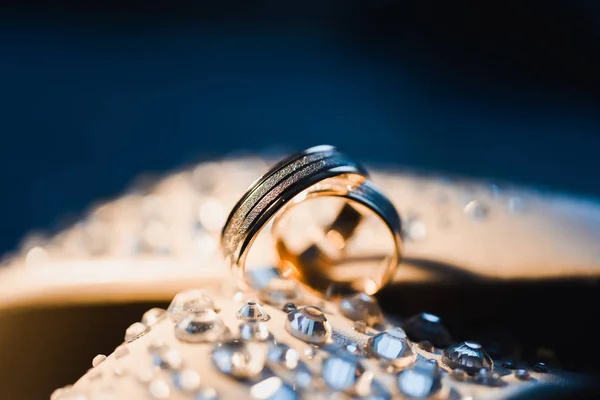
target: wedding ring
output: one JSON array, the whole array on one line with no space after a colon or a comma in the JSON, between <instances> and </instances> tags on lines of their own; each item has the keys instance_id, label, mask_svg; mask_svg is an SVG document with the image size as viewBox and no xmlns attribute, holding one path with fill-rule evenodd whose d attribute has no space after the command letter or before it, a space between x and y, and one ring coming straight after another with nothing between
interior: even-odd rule
<instances>
[{"instance_id":1,"label":"wedding ring","mask_svg":"<svg viewBox=\"0 0 600 400\"><path fill-rule=\"evenodd\" d=\"M401 220L393 205L368 179L368 173L361 165L329 146L317 146L285 159L274 166L252 185L233 208L223 228L221 240L225 258L241 281L246 281L245 270L246 259L253 243L264 228L273 221L272 232L280 260L277 264L280 274L286 277L291 275L316 290L323 292L331 288L375 293L393 277L399 263L402 250ZM286 215L299 205L313 198L338 198L344 204L331 223L322 229L322 236L302 249L292 249L281 234ZM375 217L389 234L390 249L377 268L365 268L358 258L354 258L348 267L345 259L346 245L366 218Z\"/></svg>"}]
</instances>

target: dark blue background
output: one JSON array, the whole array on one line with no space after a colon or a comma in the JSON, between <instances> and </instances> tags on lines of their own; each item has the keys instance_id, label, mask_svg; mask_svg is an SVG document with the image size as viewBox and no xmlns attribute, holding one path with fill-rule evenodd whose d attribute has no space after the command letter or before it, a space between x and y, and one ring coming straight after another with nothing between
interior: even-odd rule
<instances>
[{"instance_id":1,"label":"dark blue background","mask_svg":"<svg viewBox=\"0 0 600 400\"><path fill-rule=\"evenodd\" d=\"M148 171L165 171L196 160L243 150L256 150L276 146L297 149L324 143L333 144L366 161L509 180L600 197L598 154L600 147L599 78L600 64L595 58L600 52L597 6L593 2L545 3L543 8L506 3L501 6L439 2L317 2L294 6L252 2L177 2L65 3L51 7L31 2L4 9L0 16L0 124L2 143L0 147L0 252L8 250L30 229L49 226L61 214L80 211L95 200L118 194L136 175Z\"/></svg>"}]
</instances>

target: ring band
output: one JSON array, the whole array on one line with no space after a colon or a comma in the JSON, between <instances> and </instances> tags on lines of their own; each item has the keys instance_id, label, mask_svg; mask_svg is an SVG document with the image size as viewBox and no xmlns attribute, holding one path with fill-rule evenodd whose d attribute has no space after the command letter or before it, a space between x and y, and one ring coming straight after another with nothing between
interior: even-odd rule
<instances>
[{"instance_id":1,"label":"ring band","mask_svg":"<svg viewBox=\"0 0 600 400\"><path fill-rule=\"evenodd\" d=\"M230 264L235 274L243 281L246 258L252 244L260 232L275 216L283 214L290 204L298 203L305 198L323 196L333 196L340 197L365 207L382 219L390 231L394 240L395 252L387 270L392 272L396 269L401 251L401 227L400 218L390 201L367 181L368 173L361 165L339 152L333 146L317 146L287 158L278 163L252 185L233 208L222 231L221 243L226 261ZM362 215L349 205L344 207L329 229L337 231L343 240L351 236L362 219ZM380 288L393 274L387 273L384 280L374 291Z\"/></svg>"},{"instance_id":2,"label":"ring band","mask_svg":"<svg viewBox=\"0 0 600 400\"><path fill-rule=\"evenodd\" d=\"M310 287L321 292L334 293L350 291L356 291L373 294L388 283L393 277L399 263L402 251L401 220L396 210L389 200L368 180L349 184L345 176L325 181L306 190L301 200L320 197L339 197L346 201L336 220L323 231L323 240L313 243L304 250L296 253L290 250L278 231L277 219L273 226L273 234L278 255L281 261L280 272L285 276L293 276ZM378 268L368 267L369 258L361 257L339 263L339 254L343 254L346 246L346 240L352 236L359 220L356 216L364 217L367 212L375 215L390 234L393 242L393 251L383 259ZM285 213L291 212L293 204L286 208ZM358 267L358 271L350 266ZM341 271L338 270L341 263ZM330 246L333 241L334 247Z\"/></svg>"}]
</instances>

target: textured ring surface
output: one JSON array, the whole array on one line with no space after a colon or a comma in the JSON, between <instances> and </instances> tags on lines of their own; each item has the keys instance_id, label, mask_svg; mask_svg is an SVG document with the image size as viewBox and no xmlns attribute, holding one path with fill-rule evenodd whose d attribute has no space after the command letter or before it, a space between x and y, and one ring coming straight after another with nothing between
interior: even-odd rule
<instances>
[{"instance_id":1,"label":"textured ring surface","mask_svg":"<svg viewBox=\"0 0 600 400\"><path fill-rule=\"evenodd\" d=\"M299 194L301 199L320 196L336 196L355 202L369 209L382 219L391 231L394 238L396 254L392 257L394 265L390 270L394 270L398 263L401 249L401 225L399 216L390 201L373 186L366 183L369 174L361 165L329 146L317 146L287 158L278 163L251 186L233 208L222 231L222 244L224 255L238 277L244 279L245 261L253 241L273 217L284 212L287 207ZM346 234L351 235L355 226L360 222L360 217L352 219L344 225L343 214L350 215L347 207L345 213L341 213L335 225L344 226Z\"/></svg>"}]
</instances>

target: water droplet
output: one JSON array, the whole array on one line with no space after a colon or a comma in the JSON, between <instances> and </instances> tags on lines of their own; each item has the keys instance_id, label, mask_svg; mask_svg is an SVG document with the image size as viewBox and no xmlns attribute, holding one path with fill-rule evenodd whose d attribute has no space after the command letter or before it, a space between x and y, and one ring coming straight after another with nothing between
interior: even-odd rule
<instances>
[{"instance_id":1,"label":"water droplet","mask_svg":"<svg viewBox=\"0 0 600 400\"><path fill-rule=\"evenodd\" d=\"M205 310L195 313L189 315L178 322L175 327L175 337L181 341L193 343L206 342L214 342L223 339L227 329L221 318L211 309L205 309Z\"/></svg>"},{"instance_id":2,"label":"water droplet","mask_svg":"<svg viewBox=\"0 0 600 400\"><path fill-rule=\"evenodd\" d=\"M240 303L238 302L242 302L245 296L244 292L240 291L235 291L234 289L234 292L232 296L231 296L234 301ZM225 291L228 289L226 288L223 290Z\"/></svg>"},{"instance_id":3,"label":"water droplet","mask_svg":"<svg viewBox=\"0 0 600 400\"><path fill-rule=\"evenodd\" d=\"M316 348L312 346L309 346L304 349L304 355L307 359L311 360L316 356L317 352Z\"/></svg>"},{"instance_id":4,"label":"water droplet","mask_svg":"<svg viewBox=\"0 0 600 400\"><path fill-rule=\"evenodd\" d=\"M154 338L149 344L147 348L149 353L151 354L166 350L169 348L168 347L164 341L160 338Z\"/></svg>"},{"instance_id":5,"label":"water droplet","mask_svg":"<svg viewBox=\"0 0 600 400\"><path fill-rule=\"evenodd\" d=\"M263 370L266 360L266 355L267 349L265 344L253 342L244 342L237 340L232 340L221 344L214 348L212 354L212 360L215 366L223 373L239 379L248 379L257 377Z\"/></svg>"},{"instance_id":6,"label":"water droplet","mask_svg":"<svg viewBox=\"0 0 600 400\"><path fill-rule=\"evenodd\" d=\"M428 341L436 347L446 347L452 342L452 338L438 316L428 313L420 313L406 320L403 326L404 330L410 339L416 341Z\"/></svg>"},{"instance_id":7,"label":"water droplet","mask_svg":"<svg viewBox=\"0 0 600 400\"><path fill-rule=\"evenodd\" d=\"M200 384L200 378L199 374L195 371L190 369L182 369L184 370L173 372L173 380L174 386L181 390L185 392L191 392L197 390Z\"/></svg>"},{"instance_id":8,"label":"water droplet","mask_svg":"<svg viewBox=\"0 0 600 400\"><path fill-rule=\"evenodd\" d=\"M369 392L373 376L371 372L366 370L357 357L349 354L339 354L331 356L325 360L322 371L322 375L328 386L334 390L347 392L359 395L365 395Z\"/></svg>"},{"instance_id":9,"label":"water droplet","mask_svg":"<svg viewBox=\"0 0 600 400\"><path fill-rule=\"evenodd\" d=\"M268 304L279 307L287 303L296 301L302 297L302 293L301 293L297 283L295 281L286 279L275 278L270 280L266 287L260 290L259 296L262 301Z\"/></svg>"},{"instance_id":10,"label":"water droplet","mask_svg":"<svg viewBox=\"0 0 600 400\"><path fill-rule=\"evenodd\" d=\"M149 391L151 396L156 399L168 399L170 396L170 387L166 382L162 380L157 379L150 382L148 386Z\"/></svg>"},{"instance_id":11,"label":"water droplet","mask_svg":"<svg viewBox=\"0 0 600 400\"><path fill-rule=\"evenodd\" d=\"M415 217L411 217L406 219L404 225L404 237L408 240L416 241L421 240L425 238L427 234L427 230L426 226L423 221Z\"/></svg>"},{"instance_id":12,"label":"water droplet","mask_svg":"<svg viewBox=\"0 0 600 400\"><path fill-rule=\"evenodd\" d=\"M464 208L464 212L472 219L476 221L481 221L487 218L489 213L489 209L486 205L481 202L477 200L471 200Z\"/></svg>"},{"instance_id":13,"label":"water droplet","mask_svg":"<svg viewBox=\"0 0 600 400\"><path fill-rule=\"evenodd\" d=\"M503 382L500 378L499 374L486 368L482 368L474 375L474 381L480 384L488 386L499 386L503 384Z\"/></svg>"},{"instance_id":14,"label":"water droplet","mask_svg":"<svg viewBox=\"0 0 600 400\"><path fill-rule=\"evenodd\" d=\"M511 360L506 360L502 365L502 367L506 369L513 370L517 369L517 366L515 362Z\"/></svg>"},{"instance_id":15,"label":"water droplet","mask_svg":"<svg viewBox=\"0 0 600 400\"><path fill-rule=\"evenodd\" d=\"M419 362L414 366L398 374L397 383L398 388L403 395L411 399L427 399L437 395L442 389L441 377L437 365L427 362Z\"/></svg>"},{"instance_id":16,"label":"water droplet","mask_svg":"<svg viewBox=\"0 0 600 400\"><path fill-rule=\"evenodd\" d=\"M209 387L207 388L203 388L198 390L195 394L193 399L196 400L219 400L219 397L217 391L213 388Z\"/></svg>"},{"instance_id":17,"label":"water droplet","mask_svg":"<svg viewBox=\"0 0 600 400\"><path fill-rule=\"evenodd\" d=\"M508 201L508 211L514 214L518 214L521 213L525 211L525 207L524 202L521 197L510 197Z\"/></svg>"},{"instance_id":18,"label":"water droplet","mask_svg":"<svg viewBox=\"0 0 600 400\"><path fill-rule=\"evenodd\" d=\"M468 377L466 371L460 368L457 368L452 371L451 370L450 376L454 379L458 381L463 381L467 379Z\"/></svg>"},{"instance_id":19,"label":"water droplet","mask_svg":"<svg viewBox=\"0 0 600 400\"><path fill-rule=\"evenodd\" d=\"M147 349L152 357L154 365L155 365L163 369L175 370L179 370L183 363L183 357L179 349L175 348L170 348L165 345L160 347L154 347Z\"/></svg>"},{"instance_id":20,"label":"water droplet","mask_svg":"<svg viewBox=\"0 0 600 400\"><path fill-rule=\"evenodd\" d=\"M287 313L288 313L297 309L296 305L294 303L290 302L287 302L282 308L282 310Z\"/></svg>"},{"instance_id":21,"label":"water droplet","mask_svg":"<svg viewBox=\"0 0 600 400\"><path fill-rule=\"evenodd\" d=\"M533 366L533 370L536 372L541 373L546 373L548 372L548 368L546 364L543 362L538 362Z\"/></svg>"},{"instance_id":22,"label":"water droplet","mask_svg":"<svg viewBox=\"0 0 600 400\"><path fill-rule=\"evenodd\" d=\"M61 388L59 388L53 391L50 397L50 400L55 400L64 399L68 398L65 396L71 391L72 387L72 385L68 385Z\"/></svg>"},{"instance_id":23,"label":"water droplet","mask_svg":"<svg viewBox=\"0 0 600 400\"><path fill-rule=\"evenodd\" d=\"M138 369L136 373L136 377L139 381L139 382L147 384L155 378L156 374L156 367L153 367L143 366Z\"/></svg>"},{"instance_id":24,"label":"water droplet","mask_svg":"<svg viewBox=\"0 0 600 400\"><path fill-rule=\"evenodd\" d=\"M514 374L515 374L515 377L520 380L527 380L531 377L526 369L517 369Z\"/></svg>"},{"instance_id":25,"label":"water droplet","mask_svg":"<svg viewBox=\"0 0 600 400\"><path fill-rule=\"evenodd\" d=\"M417 344L419 348L420 348L423 350L431 353L435 351L435 348L432 343L426 340L425 340L423 341L422 341Z\"/></svg>"},{"instance_id":26,"label":"water droplet","mask_svg":"<svg viewBox=\"0 0 600 400\"><path fill-rule=\"evenodd\" d=\"M95 367L96 367L106 360L107 356L102 354L99 354L93 358L92 362L92 366Z\"/></svg>"},{"instance_id":27,"label":"water droplet","mask_svg":"<svg viewBox=\"0 0 600 400\"><path fill-rule=\"evenodd\" d=\"M50 400L57 400L67 391L63 388L57 388L52 392L50 396Z\"/></svg>"},{"instance_id":28,"label":"water droplet","mask_svg":"<svg viewBox=\"0 0 600 400\"><path fill-rule=\"evenodd\" d=\"M369 326L377 326L383 324L384 320L383 314L376 299L364 293L360 293L343 298L340 303L340 312L346 317L354 321L364 321Z\"/></svg>"},{"instance_id":29,"label":"water droplet","mask_svg":"<svg viewBox=\"0 0 600 400\"><path fill-rule=\"evenodd\" d=\"M248 302L237 312L236 317L241 320L250 321L268 321L270 318L262 306L255 302L251 301Z\"/></svg>"},{"instance_id":30,"label":"water droplet","mask_svg":"<svg viewBox=\"0 0 600 400\"><path fill-rule=\"evenodd\" d=\"M125 342L130 343L149 332L150 328L142 323L140 322L135 322L126 329L125 336Z\"/></svg>"},{"instance_id":31,"label":"water droplet","mask_svg":"<svg viewBox=\"0 0 600 400\"><path fill-rule=\"evenodd\" d=\"M114 369L114 374L119 377L122 377L128 374L128 370L127 366L123 363L121 362L119 362L115 364Z\"/></svg>"},{"instance_id":32,"label":"water droplet","mask_svg":"<svg viewBox=\"0 0 600 400\"><path fill-rule=\"evenodd\" d=\"M467 372L473 374L477 372L482 368L493 369L493 362L489 355L485 351L479 343L467 341L454 346L449 347L443 351L441 361L442 359L443 364L452 369L461 368Z\"/></svg>"},{"instance_id":33,"label":"water droplet","mask_svg":"<svg viewBox=\"0 0 600 400\"><path fill-rule=\"evenodd\" d=\"M178 293L169 306L167 311L169 312L171 319L175 322L179 322L190 314L202 312L208 309L214 310L215 308L213 301L205 293L198 289L189 289Z\"/></svg>"},{"instance_id":34,"label":"water droplet","mask_svg":"<svg viewBox=\"0 0 600 400\"><path fill-rule=\"evenodd\" d=\"M398 329L390 329L376 335L368 339L366 349L367 354L372 357L383 360L390 363L397 368L404 368L416 361L417 353L403 331Z\"/></svg>"},{"instance_id":35,"label":"water droplet","mask_svg":"<svg viewBox=\"0 0 600 400\"><path fill-rule=\"evenodd\" d=\"M130 352L127 346L127 344L123 343L116 348L114 352L116 358L121 358L127 356Z\"/></svg>"},{"instance_id":36,"label":"water droplet","mask_svg":"<svg viewBox=\"0 0 600 400\"><path fill-rule=\"evenodd\" d=\"M277 343L270 346L268 353L268 362L283 367L287 369L292 370L296 368L299 362L299 356L298 352L294 349L285 344L281 343Z\"/></svg>"},{"instance_id":37,"label":"water droplet","mask_svg":"<svg viewBox=\"0 0 600 400\"><path fill-rule=\"evenodd\" d=\"M265 379L253 385L250 389L250 394L253 400L295 400L300 398L291 386L285 384L281 378L274 376Z\"/></svg>"},{"instance_id":38,"label":"water droplet","mask_svg":"<svg viewBox=\"0 0 600 400\"><path fill-rule=\"evenodd\" d=\"M331 326L324 313L319 308L312 306L307 306L293 311L288 314L285 326L286 331L295 337L306 342L316 344L325 344L331 338L332 332Z\"/></svg>"},{"instance_id":39,"label":"water droplet","mask_svg":"<svg viewBox=\"0 0 600 400\"><path fill-rule=\"evenodd\" d=\"M166 310L159 308L152 308L144 313L142 317L141 322L147 326L151 327L155 325L167 316Z\"/></svg>"},{"instance_id":40,"label":"water droplet","mask_svg":"<svg viewBox=\"0 0 600 400\"><path fill-rule=\"evenodd\" d=\"M242 323L239 327L240 336L243 340L250 341L264 341L270 338L270 334L268 326L265 322L257 321L259 322L250 321Z\"/></svg>"},{"instance_id":41,"label":"water droplet","mask_svg":"<svg viewBox=\"0 0 600 400\"><path fill-rule=\"evenodd\" d=\"M35 266L40 265L47 261L49 258L48 252L43 247L35 246L28 251L25 258L25 262L27 266Z\"/></svg>"},{"instance_id":42,"label":"water droplet","mask_svg":"<svg viewBox=\"0 0 600 400\"><path fill-rule=\"evenodd\" d=\"M348 344L344 347L347 352L353 355L358 356L363 354L363 348L357 343L356 343L353 342Z\"/></svg>"}]
</instances>

